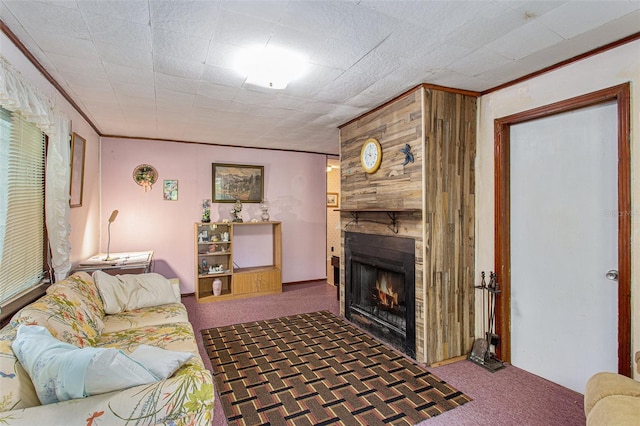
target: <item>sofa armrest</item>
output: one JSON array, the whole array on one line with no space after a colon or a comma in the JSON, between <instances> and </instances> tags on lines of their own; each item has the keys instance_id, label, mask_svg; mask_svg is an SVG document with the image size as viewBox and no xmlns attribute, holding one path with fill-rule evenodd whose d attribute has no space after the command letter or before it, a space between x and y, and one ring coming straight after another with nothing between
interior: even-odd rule
<instances>
[{"instance_id":1,"label":"sofa armrest","mask_svg":"<svg viewBox=\"0 0 640 426\"><path fill-rule=\"evenodd\" d=\"M591 377L586 384L584 396L584 404L585 414L588 416L596 404L604 398L611 396L627 396L640 398L640 382L619 374L607 372L600 372Z\"/></svg>"}]
</instances>

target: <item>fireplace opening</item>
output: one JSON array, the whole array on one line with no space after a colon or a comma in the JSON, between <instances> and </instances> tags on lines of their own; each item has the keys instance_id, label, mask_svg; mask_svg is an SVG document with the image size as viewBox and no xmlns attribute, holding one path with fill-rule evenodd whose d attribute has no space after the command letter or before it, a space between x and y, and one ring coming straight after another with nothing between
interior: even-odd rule
<instances>
[{"instance_id":1,"label":"fireplace opening","mask_svg":"<svg viewBox=\"0 0 640 426\"><path fill-rule=\"evenodd\" d=\"M412 357L415 357L415 243L413 239L356 233L346 233L345 242L346 289L345 294L345 314L348 319Z\"/></svg>"}]
</instances>

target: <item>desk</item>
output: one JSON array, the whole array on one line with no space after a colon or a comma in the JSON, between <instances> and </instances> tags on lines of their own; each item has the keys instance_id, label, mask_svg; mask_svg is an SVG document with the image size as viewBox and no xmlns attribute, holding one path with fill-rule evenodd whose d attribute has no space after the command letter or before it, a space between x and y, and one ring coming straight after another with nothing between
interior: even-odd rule
<instances>
[{"instance_id":1,"label":"desk","mask_svg":"<svg viewBox=\"0 0 640 426\"><path fill-rule=\"evenodd\" d=\"M148 251L112 253L109 254L110 260L104 260L106 257L106 253L101 253L91 257L81 262L74 270L74 272L83 271L90 273L97 270L101 270L112 275L120 273L148 273L151 269L153 254L153 250Z\"/></svg>"}]
</instances>

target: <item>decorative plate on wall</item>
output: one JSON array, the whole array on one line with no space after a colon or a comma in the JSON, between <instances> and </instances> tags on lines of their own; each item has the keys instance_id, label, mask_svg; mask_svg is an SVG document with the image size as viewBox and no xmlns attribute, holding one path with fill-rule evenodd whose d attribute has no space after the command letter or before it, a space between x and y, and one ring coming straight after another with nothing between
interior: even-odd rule
<instances>
[{"instance_id":1,"label":"decorative plate on wall","mask_svg":"<svg viewBox=\"0 0 640 426\"><path fill-rule=\"evenodd\" d=\"M158 175L157 170L153 166L146 164L141 164L134 169L133 174L133 178L135 182L139 185L143 187L145 193L152 189L152 185L157 181Z\"/></svg>"}]
</instances>

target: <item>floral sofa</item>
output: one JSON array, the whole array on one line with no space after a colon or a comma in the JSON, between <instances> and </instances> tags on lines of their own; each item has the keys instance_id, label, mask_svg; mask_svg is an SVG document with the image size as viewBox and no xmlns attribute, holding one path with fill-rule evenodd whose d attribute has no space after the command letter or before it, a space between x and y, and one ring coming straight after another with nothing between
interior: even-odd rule
<instances>
[{"instance_id":1,"label":"floral sofa","mask_svg":"<svg viewBox=\"0 0 640 426\"><path fill-rule=\"evenodd\" d=\"M105 304L92 277L84 272L79 272L64 280L49 287L46 294L14 315L10 323L0 331L0 424L19 425L118 425L122 424L211 425L213 410L213 384L210 372L206 370L199 354L194 332L188 320L185 306L178 302L141 308L114 314L105 314ZM111 392L42 405L31 378L16 357L12 346L21 324L44 326L55 339L78 348L116 348L128 355L142 344L172 351L188 352L194 354L167 379ZM174 288L175 300L179 301L179 289Z\"/></svg>"}]
</instances>

